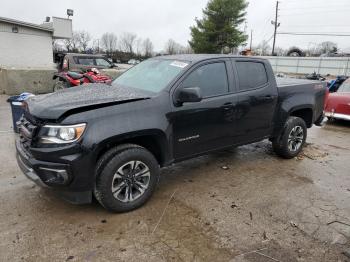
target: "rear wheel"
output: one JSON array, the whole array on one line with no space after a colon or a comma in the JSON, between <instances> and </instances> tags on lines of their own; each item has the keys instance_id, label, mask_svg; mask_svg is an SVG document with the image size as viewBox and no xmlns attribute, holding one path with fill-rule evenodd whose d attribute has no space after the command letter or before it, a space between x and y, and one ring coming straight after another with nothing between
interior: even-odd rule
<instances>
[{"instance_id":1,"label":"rear wheel","mask_svg":"<svg viewBox=\"0 0 350 262\"><path fill-rule=\"evenodd\" d=\"M150 198L156 187L159 178L160 170L156 159L149 151L142 147L134 145L127 145L112 150L104 155L100 160L97 166L98 171L94 193L96 198L102 206L103 206L108 210L114 212L125 212L133 210L141 206Z\"/></svg>"},{"instance_id":2,"label":"rear wheel","mask_svg":"<svg viewBox=\"0 0 350 262\"><path fill-rule=\"evenodd\" d=\"M306 124L304 120L298 117L289 117L279 137L273 139L272 144L273 142L273 148L276 154L284 158L289 159L293 158L298 155L301 151L305 143L307 136L307 129Z\"/></svg>"}]
</instances>

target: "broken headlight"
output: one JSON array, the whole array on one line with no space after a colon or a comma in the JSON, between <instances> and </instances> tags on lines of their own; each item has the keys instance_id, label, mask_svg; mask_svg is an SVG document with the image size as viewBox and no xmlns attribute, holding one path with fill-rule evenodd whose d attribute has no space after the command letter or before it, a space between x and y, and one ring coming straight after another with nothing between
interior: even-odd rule
<instances>
[{"instance_id":1,"label":"broken headlight","mask_svg":"<svg viewBox=\"0 0 350 262\"><path fill-rule=\"evenodd\" d=\"M39 135L39 142L45 144L62 144L71 143L77 141L82 135L85 129L86 125L84 122L83 124L71 125L46 125L41 128L38 137Z\"/></svg>"}]
</instances>

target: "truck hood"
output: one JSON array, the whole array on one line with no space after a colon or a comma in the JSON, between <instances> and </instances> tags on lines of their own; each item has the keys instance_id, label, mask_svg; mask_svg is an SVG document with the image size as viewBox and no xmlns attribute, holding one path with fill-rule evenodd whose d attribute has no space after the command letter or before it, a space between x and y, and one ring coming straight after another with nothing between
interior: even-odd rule
<instances>
[{"instance_id":1,"label":"truck hood","mask_svg":"<svg viewBox=\"0 0 350 262\"><path fill-rule=\"evenodd\" d=\"M58 119L64 115L68 114L74 110L74 112L81 111L123 103L136 101L150 98L150 94L138 89L132 89L121 86L111 86L104 84L90 84L77 87L74 87L53 93L43 95L39 95L31 98L26 101L26 107L30 114L38 118L45 119Z\"/></svg>"}]
</instances>

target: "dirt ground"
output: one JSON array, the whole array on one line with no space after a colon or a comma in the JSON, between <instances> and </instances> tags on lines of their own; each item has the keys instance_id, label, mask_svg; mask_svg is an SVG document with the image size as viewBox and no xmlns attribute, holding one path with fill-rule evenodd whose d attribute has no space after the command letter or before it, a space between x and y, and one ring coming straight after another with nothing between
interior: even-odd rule
<instances>
[{"instance_id":1,"label":"dirt ground","mask_svg":"<svg viewBox=\"0 0 350 262\"><path fill-rule=\"evenodd\" d=\"M150 201L142 208L126 214L110 214L97 204L74 206L63 201L50 192L35 185L22 175L16 164L14 145L15 136L11 129L10 111L4 96L0 96L0 261L236 261L350 261L342 252L350 249L350 124L342 122L330 123L321 128L315 127L309 130L308 144L300 157L290 160L283 160L275 156L268 141L264 141L247 146L194 159L163 170L159 187Z\"/></svg>"}]
</instances>

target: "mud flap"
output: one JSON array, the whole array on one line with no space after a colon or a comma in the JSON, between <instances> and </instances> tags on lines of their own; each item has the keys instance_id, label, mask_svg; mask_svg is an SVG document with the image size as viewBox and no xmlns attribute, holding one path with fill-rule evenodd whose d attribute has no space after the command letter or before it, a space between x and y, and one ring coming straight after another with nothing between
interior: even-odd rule
<instances>
[{"instance_id":1,"label":"mud flap","mask_svg":"<svg viewBox=\"0 0 350 262\"><path fill-rule=\"evenodd\" d=\"M322 114L316 121L314 124L317 126L323 126L323 122L325 117L324 118L324 114Z\"/></svg>"}]
</instances>

